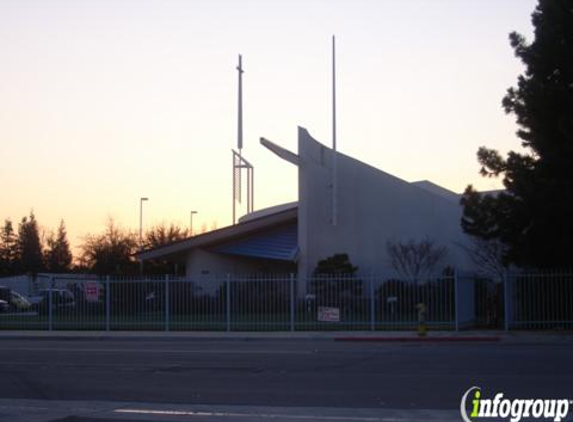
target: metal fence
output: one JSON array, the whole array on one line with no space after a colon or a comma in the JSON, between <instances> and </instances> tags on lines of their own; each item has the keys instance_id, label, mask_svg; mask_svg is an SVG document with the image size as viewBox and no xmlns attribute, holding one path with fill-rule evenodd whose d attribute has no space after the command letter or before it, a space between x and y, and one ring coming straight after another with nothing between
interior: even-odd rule
<instances>
[{"instance_id":1,"label":"metal fence","mask_svg":"<svg viewBox=\"0 0 573 422\"><path fill-rule=\"evenodd\" d=\"M198 281L185 279L157 278L134 279L130 278L78 279L71 277L50 277L36 282L36 290L28 297L29 305L14 303L0 314L0 329L79 330L153 330L266 331L289 330L350 330L411 329L418 325L418 303L424 303L426 324L430 327L445 329L456 328L455 301L455 276L412 282L375 278L362 279L354 277L327 277L300 279L293 275L259 276L229 276Z\"/></svg>"},{"instance_id":2,"label":"metal fence","mask_svg":"<svg viewBox=\"0 0 573 422\"><path fill-rule=\"evenodd\" d=\"M505 282L505 293L506 297L505 306L507 316L506 323L506 329L573 329L573 272L545 272L507 274Z\"/></svg>"},{"instance_id":3,"label":"metal fence","mask_svg":"<svg viewBox=\"0 0 573 422\"><path fill-rule=\"evenodd\" d=\"M367 277L320 277L299 279L294 275L234 276L195 280L164 277L137 279L132 278L44 277L33 281L34 290L25 299L13 292L8 306L0 310L0 329L73 330L257 331L304 330L410 330L418 327L421 303L425 309L423 319L429 329L454 330L469 328L526 329L573 328L573 277L572 273L509 274L501 281L454 273L427 280L410 281L373 276Z\"/></svg>"}]
</instances>

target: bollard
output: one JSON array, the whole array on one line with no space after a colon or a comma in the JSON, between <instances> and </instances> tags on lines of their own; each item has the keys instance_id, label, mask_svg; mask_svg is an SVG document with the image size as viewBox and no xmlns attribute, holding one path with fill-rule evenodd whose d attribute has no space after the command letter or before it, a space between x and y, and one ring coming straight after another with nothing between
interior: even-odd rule
<instances>
[{"instance_id":1,"label":"bollard","mask_svg":"<svg viewBox=\"0 0 573 422\"><path fill-rule=\"evenodd\" d=\"M418 335L420 336L424 336L427 334L426 323L426 305L423 303L419 303L415 306L418 312Z\"/></svg>"}]
</instances>

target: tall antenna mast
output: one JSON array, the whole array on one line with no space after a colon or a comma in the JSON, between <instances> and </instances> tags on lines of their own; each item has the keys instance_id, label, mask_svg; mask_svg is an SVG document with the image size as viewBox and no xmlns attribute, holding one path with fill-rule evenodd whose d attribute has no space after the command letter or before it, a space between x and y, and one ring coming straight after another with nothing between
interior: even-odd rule
<instances>
[{"instance_id":1,"label":"tall antenna mast","mask_svg":"<svg viewBox=\"0 0 573 422\"><path fill-rule=\"evenodd\" d=\"M243 56L239 55L239 63L237 67L238 75L238 124L237 143L237 147L239 151L240 155L243 147L243 130L242 95L242 76L243 72L242 65L242 57Z\"/></svg>"},{"instance_id":2,"label":"tall antenna mast","mask_svg":"<svg viewBox=\"0 0 573 422\"><path fill-rule=\"evenodd\" d=\"M338 188L337 183L337 149L336 126L336 73L335 58L336 60L335 51L335 37L333 34L332 39L332 147L333 151L332 170L332 225L337 227L338 219L338 203L337 192Z\"/></svg>"},{"instance_id":3,"label":"tall antenna mast","mask_svg":"<svg viewBox=\"0 0 573 422\"><path fill-rule=\"evenodd\" d=\"M242 67L242 57L240 54L237 68L238 74L238 114L237 137L237 146L238 152L232 149L233 159L233 183L232 214L233 224L236 224L236 203L242 204L242 173L245 169L247 173L247 213L251 213L254 209L254 167L242 156L243 140L243 118L242 95L242 75L244 71Z\"/></svg>"}]
</instances>

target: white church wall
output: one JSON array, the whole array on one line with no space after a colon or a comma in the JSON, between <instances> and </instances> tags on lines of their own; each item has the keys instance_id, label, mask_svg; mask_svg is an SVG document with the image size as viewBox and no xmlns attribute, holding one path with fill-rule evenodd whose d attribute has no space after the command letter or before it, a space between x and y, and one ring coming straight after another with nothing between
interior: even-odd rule
<instances>
[{"instance_id":1,"label":"white church wall","mask_svg":"<svg viewBox=\"0 0 573 422\"><path fill-rule=\"evenodd\" d=\"M332 150L322 145L312 138L305 129L299 127L299 245L300 249L299 276L310 275L318 261L336 253L347 253L362 274L393 272L387 253L387 242L432 239L438 246L445 245L449 251L444 263L466 270L471 264L458 244L467 240L460 226L461 208L459 204L388 174L359 161L339 153L337 157L338 202L337 225L332 226Z\"/></svg>"}]
</instances>

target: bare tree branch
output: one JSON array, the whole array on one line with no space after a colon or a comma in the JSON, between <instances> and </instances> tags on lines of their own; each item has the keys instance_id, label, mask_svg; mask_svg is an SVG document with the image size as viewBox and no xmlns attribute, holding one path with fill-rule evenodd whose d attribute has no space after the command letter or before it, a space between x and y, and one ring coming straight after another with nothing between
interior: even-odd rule
<instances>
[{"instance_id":1,"label":"bare tree branch","mask_svg":"<svg viewBox=\"0 0 573 422\"><path fill-rule=\"evenodd\" d=\"M396 271L403 277L409 280L417 281L432 276L447 254L447 247L443 246L436 246L434 240L430 239L425 239L419 242L411 240L406 243L387 241L387 250L391 264Z\"/></svg>"}]
</instances>

